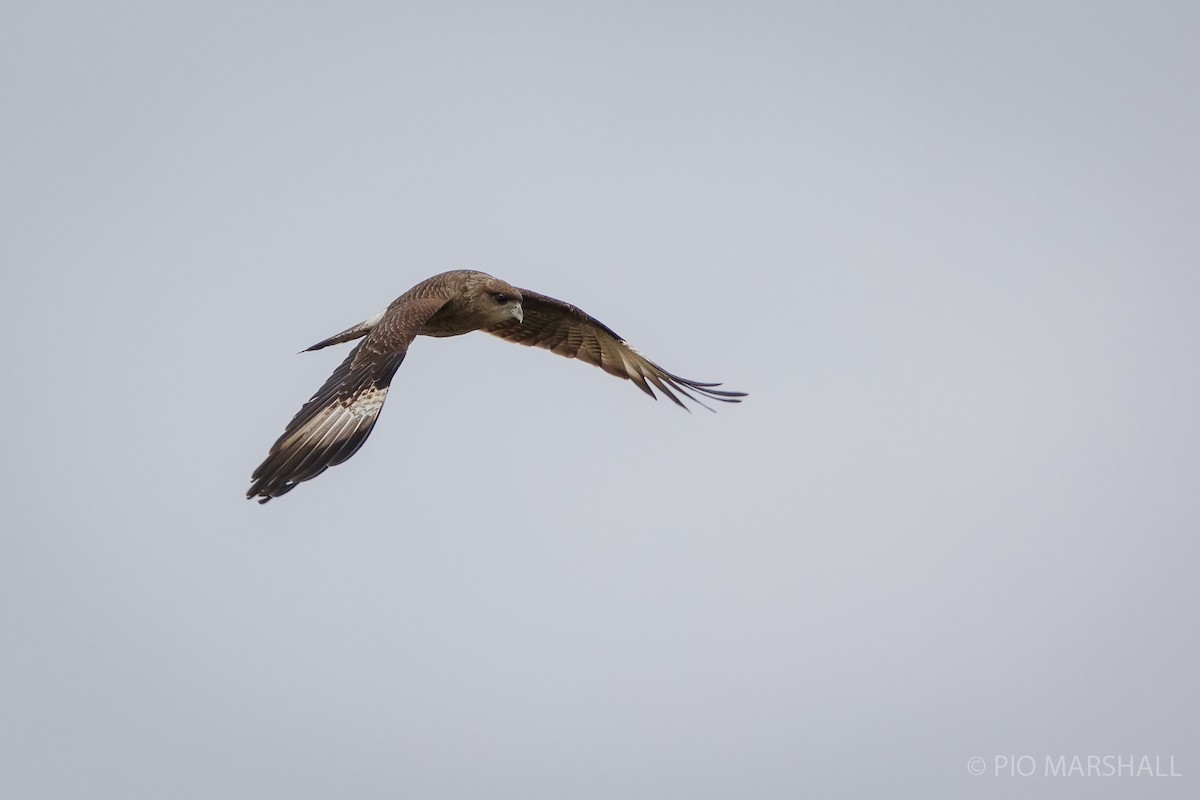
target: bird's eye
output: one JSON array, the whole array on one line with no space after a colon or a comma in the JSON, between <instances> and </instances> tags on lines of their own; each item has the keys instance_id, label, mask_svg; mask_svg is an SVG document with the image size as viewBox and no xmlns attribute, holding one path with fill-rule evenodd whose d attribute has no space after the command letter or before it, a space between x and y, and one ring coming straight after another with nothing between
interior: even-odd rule
<instances>
[{"instance_id":1,"label":"bird's eye","mask_svg":"<svg viewBox=\"0 0 1200 800\"><path fill-rule=\"evenodd\" d=\"M492 295L498 304L506 304L508 301L508 296L502 293L496 293Z\"/></svg>"}]
</instances>

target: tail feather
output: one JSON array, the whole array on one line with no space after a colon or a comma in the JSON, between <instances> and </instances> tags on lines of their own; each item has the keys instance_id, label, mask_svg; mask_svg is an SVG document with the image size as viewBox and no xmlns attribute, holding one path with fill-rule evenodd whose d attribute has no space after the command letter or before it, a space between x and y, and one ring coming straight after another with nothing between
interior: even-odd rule
<instances>
[{"instance_id":1,"label":"tail feather","mask_svg":"<svg viewBox=\"0 0 1200 800\"><path fill-rule=\"evenodd\" d=\"M354 340L363 337L373 329L383 317L384 312L380 312L372 317L305 349L303 352L315 351L329 346Z\"/></svg>"}]
</instances>

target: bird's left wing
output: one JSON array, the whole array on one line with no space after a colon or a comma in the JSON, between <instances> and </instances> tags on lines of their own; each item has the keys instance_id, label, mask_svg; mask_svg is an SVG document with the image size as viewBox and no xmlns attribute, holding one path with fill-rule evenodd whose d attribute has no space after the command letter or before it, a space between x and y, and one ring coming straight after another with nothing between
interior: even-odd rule
<instances>
[{"instance_id":1,"label":"bird's left wing","mask_svg":"<svg viewBox=\"0 0 1200 800\"><path fill-rule=\"evenodd\" d=\"M373 428L387 395L392 378L404 359L408 348L421 326L445 304L444 298L402 298L391 306L323 385L298 412L272 447L265 461L255 470L247 498L258 498L261 504L287 493L299 483L315 477L330 467L346 461L362 446Z\"/></svg>"},{"instance_id":2,"label":"bird's left wing","mask_svg":"<svg viewBox=\"0 0 1200 800\"><path fill-rule=\"evenodd\" d=\"M703 406L705 404L692 393L723 402L740 402L745 393L716 389L722 384L698 382L672 374L640 354L621 337L601 322L573 305L526 289L521 289L524 317L523 322L512 320L484 329L489 333L518 344L540 347L569 358L576 358L599 367L619 378L631 380L648 395L657 399L651 385L681 407L686 408L678 394Z\"/></svg>"}]
</instances>

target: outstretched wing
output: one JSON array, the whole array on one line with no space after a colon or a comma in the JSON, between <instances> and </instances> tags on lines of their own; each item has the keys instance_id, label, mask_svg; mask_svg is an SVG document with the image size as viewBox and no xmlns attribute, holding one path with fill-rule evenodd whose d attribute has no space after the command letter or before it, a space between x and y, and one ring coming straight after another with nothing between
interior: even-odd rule
<instances>
[{"instance_id":1,"label":"outstretched wing","mask_svg":"<svg viewBox=\"0 0 1200 800\"><path fill-rule=\"evenodd\" d=\"M720 383L702 383L674 375L643 356L606 325L573 305L521 288L524 322L506 322L484 329L489 333L518 344L540 347L569 358L575 358L600 367L611 375L632 381L651 397L657 399L651 385L681 407L686 408L678 394L701 405L705 405L694 393L723 402L739 402L745 393L717 389Z\"/></svg>"},{"instance_id":2,"label":"outstretched wing","mask_svg":"<svg viewBox=\"0 0 1200 800\"><path fill-rule=\"evenodd\" d=\"M350 458L364 443L378 418L394 374L404 360L408 347L423 324L441 308L445 300L438 298L406 300L402 298L392 306L321 387L299 411L273 446L264 462L255 470L247 497L263 503L287 493L297 485Z\"/></svg>"}]
</instances>

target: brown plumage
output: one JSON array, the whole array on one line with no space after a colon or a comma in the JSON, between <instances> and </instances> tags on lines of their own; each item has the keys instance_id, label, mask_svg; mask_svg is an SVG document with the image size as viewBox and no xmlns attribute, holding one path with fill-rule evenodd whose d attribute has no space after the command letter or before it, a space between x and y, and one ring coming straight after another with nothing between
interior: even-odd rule
<instances>
[{"instance_id":1,"label":"brown plumage","mask_svg":"<svg viewBox=\"0 0 1200 800\"><path fill-rule=\"evenodd\" d=\"M479 271L456 270L431 277L401 295L382 313L306 349L310 351L357 339L363 339L292 420L255 472L247 496L263 503L287 493L297 485L350 458L366 440L379 415L391 381L415 336L448 337L480 329L514 343L539 347L601 367L609 374L632 381L654 399L656 389L683 408L682 397L704 405L694 394L724 402L738 402L746 394L716 389L720 384L695 382L668 372L639 354L611 329L573 305L511 285Z\"/></svg>"}]
</instances>

